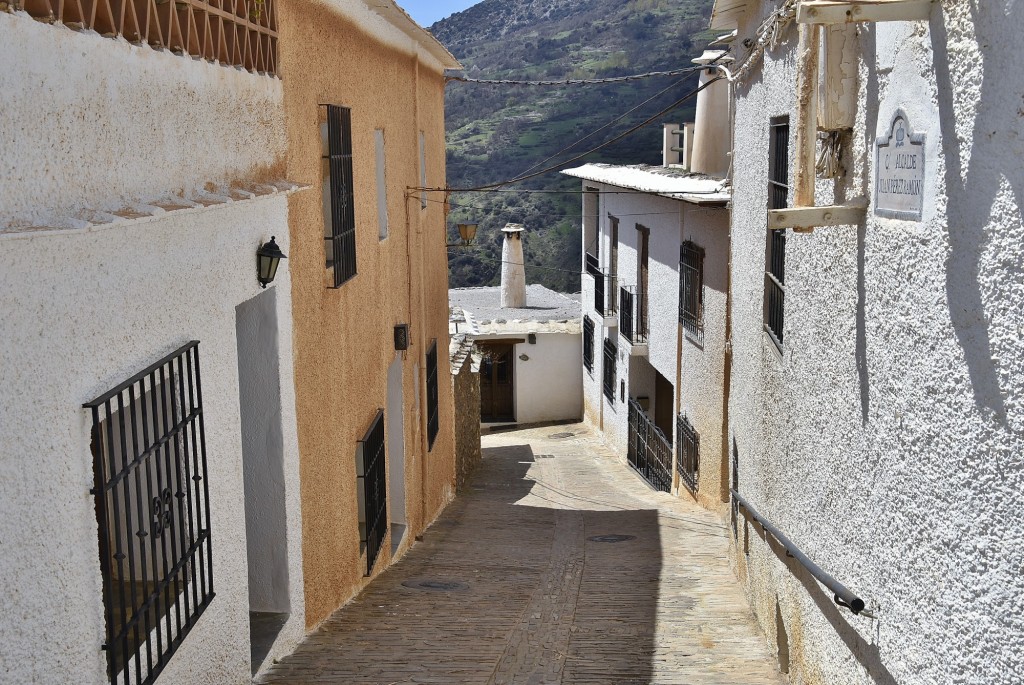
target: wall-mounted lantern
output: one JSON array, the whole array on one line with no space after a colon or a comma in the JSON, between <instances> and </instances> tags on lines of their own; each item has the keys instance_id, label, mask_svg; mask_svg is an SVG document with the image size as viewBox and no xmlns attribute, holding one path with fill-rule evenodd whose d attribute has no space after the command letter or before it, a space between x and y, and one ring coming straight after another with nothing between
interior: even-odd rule
<instances>
[{"instance_id":1,"label":"wall-mounted lantern","mask_svg":"<svg viewBox=\"0 0 1024 685\"><path fill-rule=\"evenodd\" d=\"M257 252L258 281L263 289L274 280L281 260L287 258L276 243L276 239L273 235L269 242L261 245Z\"/></svg>"},{"instance_id":2,"label":"wall-mounted lantern","mask_svg":"<svg viewBox=\"0 0 1024 685\"><path fill-rule=\"evenodd\" d=\"M457 225L461 241L460 243L450 243L445 246L449 247L469 247L473 245L477 234L478 224L474 223L461 223Z\"/></svg>"}]
</instances>

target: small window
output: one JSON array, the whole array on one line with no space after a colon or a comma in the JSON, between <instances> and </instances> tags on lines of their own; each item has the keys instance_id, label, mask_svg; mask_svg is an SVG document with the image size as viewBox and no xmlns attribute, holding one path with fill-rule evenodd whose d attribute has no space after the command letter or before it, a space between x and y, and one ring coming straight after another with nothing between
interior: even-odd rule
<instances>
[{"instance_id":1,"label":"small window","mask_svg":"<svg viewBox=\"0 0 1024 685\"><path fill-rule=\"evenodd\" d=\"M379 233L379 240L387 239L389 230L388 219L387 202L385 141L384 130L375 130L376 164L377 206Z\"/></svg>"},{"instance_id":2,"label":"small window","mask_svg":"<svg viewBox=\"0 0 1024 685\"><path fill-rule=\"evenodd\" d=\"M432 450L439 431L439 414L438 361L437 342L435 338L428 351L426 359L427 389L426 405L427 409L427 425L428 451Z\"/></svg>"},{"instance_id":3,"label":"small window","mask_svg":"<svg viewBox=\"0 0 1024 685\"><path fill-rule=\"evenodd\" d=\"M680 249L679 275L680 281L679 304L679 320L685 332L702 342L703 337L703 309L704 303L703 278L704 250L688 240L683 243Z\"/></svg>"},{"instance_id":4,"label":"small window","mask_svg":"<svg viewBox=\"0 0 1024 685\"><path fill-rule=\"evenodd\" d=\"M699 468L699 436L686 415L679 415L677 419L677 466L681 481L692 492L696 492L697 488Z\"/></svg>"},{"instance_id":5,"label":"small window","mask_svg":"<svg viewBox=\"0 0 1024 685\"><path fill-rule=\"evenodd\" d=\"M351 109L328 104L326 124L323 128L322 145L326 267L334 270L334 288L339 287L356 275L356 256L351 119Z\"/></svg>"},{"instance_id":6,"label":"small window","mask_svg":"<svg viewBox=\"0 0 1024 685\"><path fill-rule=\"evenodd\" d=\"M610 402L615 402L616 386L616 373L617 347L611 339L605 339L604 343L603 376L603 388L604 394Z\"/></svg>"},{"instance_id":7,"label":"small window","mask_svg":"<svg viewBox=\"0 0 1024 685\"><path fill-rule=\"evenodd\" d=\"M367 555L367 576L371 575L377 558L386 536L388 526L386 494L386 455L384 411L379 409L365 436L358 442L356 472L362 486L358 492L359 502L360 542Z\"/></svg>"},{"instance_id":8,"label":"small window","mask_svg":"<svg viewBox=\"0 0 1024 685\"><path fill-rule=\"evenodd\" d=\"M594 365L594 338L595 324L591 318L588 316L583 318L583 362L585 367L588 372L592 372Z\"/></svg>"},{"instance_id":9,"label":"small window","mask_svg":"<svg viewBox=\"0 0 1024 685\"><path fill-rule=\"evenodd\" d=\"M766 262L764 308L764 327L774 343L781 351L784 339L785 261L785 250L786 236L785 229L769 230L766 251ZM789 130L788 118L772 119L769 158L769 209L779 209L788 207L789 178L788 160Z\"/></svg>"},{"instance_id":10,"label":"small window","mask_svg":"<svg viewBox=\"0 0 1024 685\"><path fill-rule=\"evenodd\" d=\"M106 628L104 646L110 683L152 683L214 598L208 474L198 348L195 340L84 406L91 414L95 504Z\"/></svg>"}]
</instances>

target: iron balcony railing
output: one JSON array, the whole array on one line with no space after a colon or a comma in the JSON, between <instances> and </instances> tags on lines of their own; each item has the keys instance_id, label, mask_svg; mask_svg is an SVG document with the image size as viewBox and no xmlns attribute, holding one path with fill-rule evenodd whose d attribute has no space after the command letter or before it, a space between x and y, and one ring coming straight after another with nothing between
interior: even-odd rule
<instances>
[{"instance_id":1,"label":"iron balcony railing","mask_svg":"<svg viewBox=\"0 0 1024 685\"><path fill-rule=\"evenodd\" d=\"M620 290L619 325L621 335L632 344L645 343L648 338L648 324L646 294L634 286L622 286Z\"/></svg>"},{"instance_id":2,"label":"iron balcony railing","mask_svg":"<svg viewBox=\"0 0 1024 685\"><path fill-rule=\"evenodd\" d=\"M628 463L658 491L671 492L672 472L672 449L671 442L653 423L636 400L631 397L628 403L628 426L627 455Z\"/></svg>"},{"instance_id":3,"label":"iron balcony railing","mask_svg":"<svg viewBox=\"0 0 1024 685\"><path fill-rule=\"evenodd\" d=\"M810 574L833 593L834 600L837 605L847 608L855 614L872 615L864 611L866 606L865 601L823 570L803 553L789 538L770 522L758 513L735 489L731 489L731 494L737 504L747 511L750 517L759 524L781 544L788 556L795 558Z\"/></svg>"},{"instance_id":4,"label":"iron balcony railing","mask_svg":"<svg viewBox=\"0 0 1024 685\"><path fill-rule=\"evenodd\" d=\"M690 491L695 493L698 485L699 465L699 448L700 442L699 435L694 427L685 415L678 415L677 420L677 468L681 481Z\"/></svg>"},{"instance_id":5,"label":"iron balcony railing","mask_svg":"<svg viewBox=\"0 0 1024 685\"><path fill-rule=\"evenodd\" d=\"M607 308L606 295L606 284L607 276L601 271L598 258L594 254L586 253L586 272L594 278L594 309L604 317Z\"/></svg>"}]
</instances>

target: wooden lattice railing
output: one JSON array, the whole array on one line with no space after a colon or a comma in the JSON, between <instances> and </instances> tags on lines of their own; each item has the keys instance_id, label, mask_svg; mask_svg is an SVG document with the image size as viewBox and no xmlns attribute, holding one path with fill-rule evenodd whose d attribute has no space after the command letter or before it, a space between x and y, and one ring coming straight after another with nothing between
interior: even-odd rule
<instances>
[{"instance_id":1,"label":"wooden lattice railing","mask_svg":"<svg viewBox=\"0 0 1024 685\"><path fill-rule=\"evenodd\" d=\"M108 37L121 36L130 41L243 68L253 72L277 74L277 20L275 10L276 0L12 0L13 9L25 11L36 19L49 22L61 22L74 29L89 29Z\"/></svg>"}]
</instances>

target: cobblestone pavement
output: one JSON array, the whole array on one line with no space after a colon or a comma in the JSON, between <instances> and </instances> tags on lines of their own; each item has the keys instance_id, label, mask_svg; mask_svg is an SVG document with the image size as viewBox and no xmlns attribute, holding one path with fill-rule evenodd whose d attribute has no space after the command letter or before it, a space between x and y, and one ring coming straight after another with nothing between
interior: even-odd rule
<instances>
[{"instance_id":1,"label":"cobblestone pavement","mask_svg":"<svg viewBox=\"0 0 1024 685\"><path fill-rule=\"evenodd\" d=\"M641 685L780 685L783 681L727 561L727 529L716 517L691 503L653 491L580 425L528 429L484 436L484 462L462 494L406 556L324 624L264 678L266 684L341 683L348 685L393 685L411 683L506 685Z\"/></svg>"}]
</instances>

